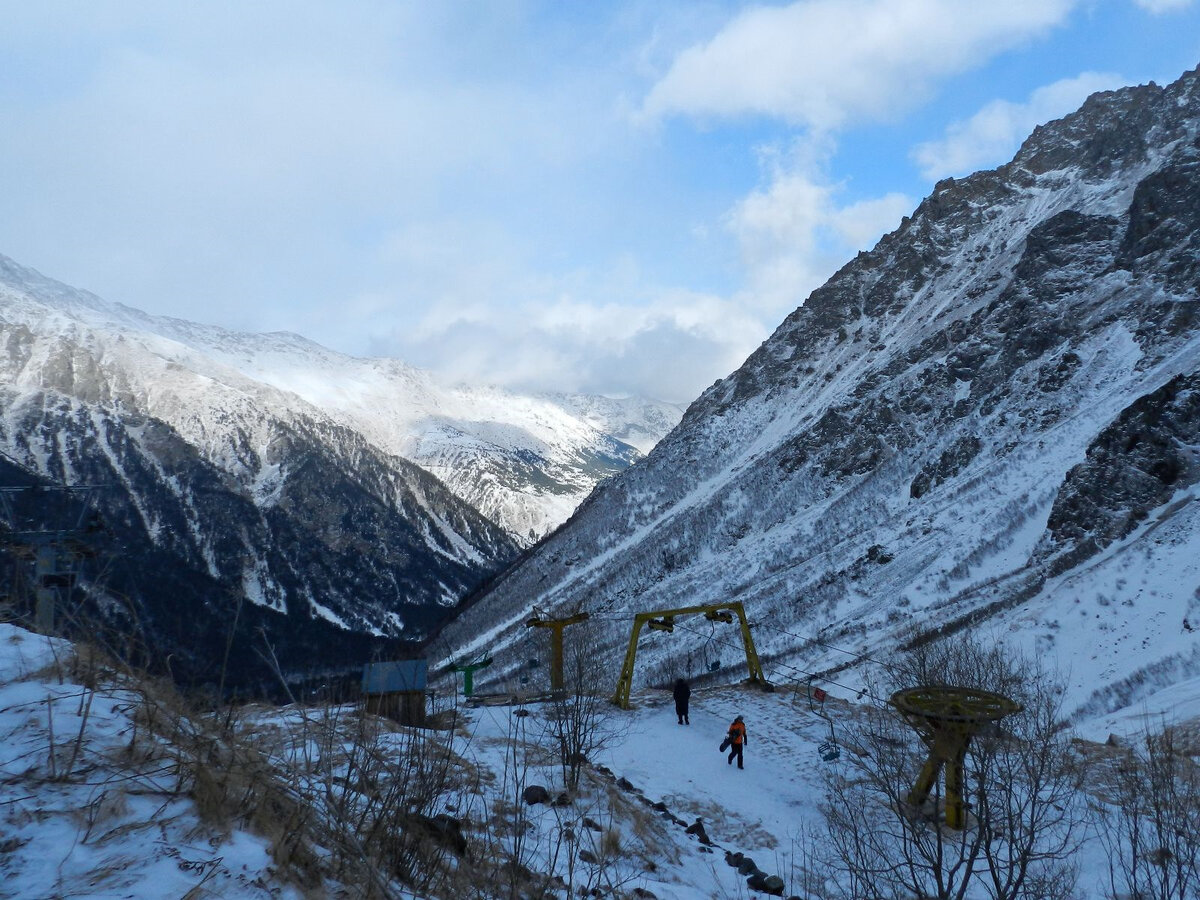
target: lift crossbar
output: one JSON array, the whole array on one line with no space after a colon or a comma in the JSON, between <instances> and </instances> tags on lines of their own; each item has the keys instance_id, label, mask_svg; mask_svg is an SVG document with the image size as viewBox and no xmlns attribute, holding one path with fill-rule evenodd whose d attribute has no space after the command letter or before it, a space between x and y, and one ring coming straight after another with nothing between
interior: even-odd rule
<instances>
[{"instance_id":1,"label":"lift crossbar","mask_svg":"<svg viewBox=\"0 0 1200 900\"><path fill-rule=\"evenodd\" d=\"M630 640L612 701L616 705L624 709L629 709L638 638L642 627L648 625L655 630L671 630L663 623L668 622L673 626L675 618L695 614L702 614L710 621L732 622L735 615L738 619L747 661L748 681L763 686L766 682L742 604L739 600L726 603L694 606L643 612L635 615Z\"/></svg>"}]
</instances>

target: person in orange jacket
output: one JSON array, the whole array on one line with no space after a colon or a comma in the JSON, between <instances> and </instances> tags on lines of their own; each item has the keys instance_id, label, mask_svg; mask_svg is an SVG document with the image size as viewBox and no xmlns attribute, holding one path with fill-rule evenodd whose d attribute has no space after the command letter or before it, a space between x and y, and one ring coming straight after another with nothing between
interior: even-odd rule
<instances>
[{"instance_id":1,"label":"person in orange jacket","mask_svg":"<svg viewBox=\"0 0 1200 900\"><path fill-rule=\"evenodd\" d=\"M746 728L742 716L738 714L728 730L728 737L730 745L730 750L727 763L731 765L736 757L739 770L743 768L743 747L748 741Z\"/></svg>"}]
</instances>

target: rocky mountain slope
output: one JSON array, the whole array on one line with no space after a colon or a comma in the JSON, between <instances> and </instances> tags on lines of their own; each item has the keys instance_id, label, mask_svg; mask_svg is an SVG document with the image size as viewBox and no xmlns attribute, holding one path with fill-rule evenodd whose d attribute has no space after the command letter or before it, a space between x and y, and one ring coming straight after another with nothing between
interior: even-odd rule
<instances>
[{"instance_id":1,"label":"rocky mountain slope","mask_svg":"<svg viewBox=\"0 0 1200 900\"><path fill-rule=\"evenodd\" d=\"M376 447L411 461L436 475L457 495L507 530L520 544L527 545L562 523L600 480L620 472L647 451L677 423L683 411L670 404L633 398L621 400L586 395L522 394L495 387L444 384L428 372L392 359L361 359L334 352L293 334L247 335L156 317L143 326L198 351L204 361L188 361L197 371L215 363L291 397L298 397L338 422L359 432Z\"/></svg>"},{"instance_id":2,"label":"rocky mountain slope","mask_svg":"<svg viewBox=\"0 0 1200 900\"><path fill-rule=\"evenodd\" d=\"M1194 70L1166 88L1151 84L1092 96L1078 112L1037 129L1011 162L995 170L940 182L909 218L814 292L736 372L709 388L647 459L603 486L573 518L442 633L448 654L486 647L506 662L495 681L540 651L542 636L522 627L531 605L562 612L586 609L603 622L596 650L612 660L614 682L632 612L739 599L746 603L769 674L790 680L817 673L853 687L860 665L938 632L972 629L1031 648L1069 675L1072 709L1099 714L1200 675L1200 646L1194 638L1200 593L1200 73ZM712 657L736 658L736 636L701 620L682 620L674 633L646 635L637 682L698 670Z\"/></svg>"},{"instance_id":3,"label":"rocky mountain slope","mask_svg":"<svg viewBox=\"0 0 1200 900\"><path fill-rule=\"evenodd\" d=\"M355 359L289 334L252 335L150 315L63 285L0 256L0 448L12 458L6 472L20 482L23 467L56 483L105 485L93 498L119 537L123 557L107 575L117 578L162 656L187 649L193 633L223 632L239 597L248 599L286 646L297 647L296 660L311 661L312 640L299 633L326 634L325 622L346 633L418 639L428 634L460 597L515 556L520 547L563 520L597 481L626 467L640 451L606 433L606 428L649 442L673 425L679 412L666 404L573 397L532 397L491 389L450 388L399 361ZM317 639L328 648L351 639Z\"/></svg>"},{"instance_id":4,"label":"rocky mountain slope","mask_svg":"<svg viewBox=\"0 0 1200 900\"><path fill-rule=\"evenodd\" d=\"M225 656L233 621L239 624L240 640L259 633L273 643L290 670L329 666L353 633L414 640L426 635L456 599L509 560L518 549L509 536L416 465L384 452L314 408L228 369L187 365L198 356L191 348L138 328L140 316L1 261L0 445L9 457L4 484L18 484L32 471L49 483L97 485L91 500L111 534L110 557L91 611L112 625L127 624L157 660L175 654L175 672L207 679ZM234 658L241 672L262 668L249 646ZM362 658L366 642L360 640L350 659Z\"/></svg>"}]
</instances>

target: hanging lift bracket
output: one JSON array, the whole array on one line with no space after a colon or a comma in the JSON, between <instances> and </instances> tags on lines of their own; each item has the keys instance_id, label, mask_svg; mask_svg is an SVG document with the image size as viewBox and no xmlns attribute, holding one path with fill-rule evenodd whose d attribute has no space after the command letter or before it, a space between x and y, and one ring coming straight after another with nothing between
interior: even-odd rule
<instances>
[{"instance_id":1,"label":"hanging lift bracket","mask_svg":"<svg viewBox=\"0 0 1200 900\"><path fill-rule=\"evenodd\" d=\"M739 600L726 603L695 606L639 613L635 614L629 643L612 701L616 705L624 709L629 709L638 638L644 625L653 630L672 631L677 617L702 613L708 621L732 623L735 615L739 622L746 656L749 682L763 686L767 685L750 630L743 605Z\"/></svg>"}]
</instances>

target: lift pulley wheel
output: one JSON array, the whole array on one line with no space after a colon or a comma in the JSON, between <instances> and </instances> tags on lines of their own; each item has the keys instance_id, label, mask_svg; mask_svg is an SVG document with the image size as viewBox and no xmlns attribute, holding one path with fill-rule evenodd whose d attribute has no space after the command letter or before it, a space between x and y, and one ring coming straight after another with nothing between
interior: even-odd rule
<instances>
[{"instance_id":1,"label":"lift pulley wheel","mask_svg":"<svg viewBox=\"0 0 1200 900\"><path fill-rule=\"evenodd\" d=\"M891 699L892 704L907 718L923 719L930 723L946 723L983 724L995 721L1021 710L1021 705L1010 699L999 694L979 689L947 686L920 686L896 692Z\"/></svg>"}]
</instances>

